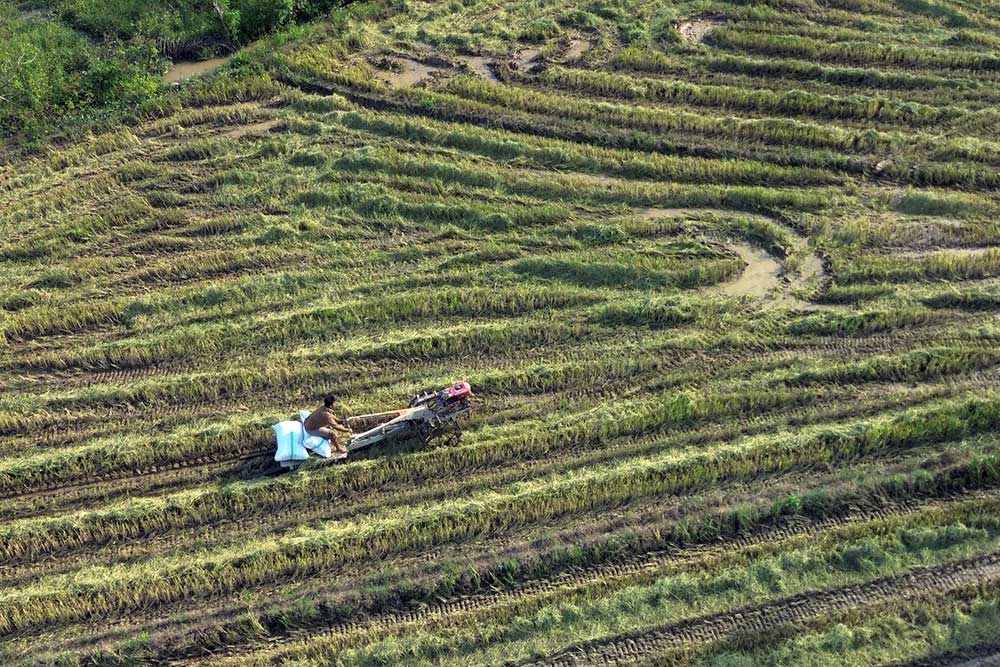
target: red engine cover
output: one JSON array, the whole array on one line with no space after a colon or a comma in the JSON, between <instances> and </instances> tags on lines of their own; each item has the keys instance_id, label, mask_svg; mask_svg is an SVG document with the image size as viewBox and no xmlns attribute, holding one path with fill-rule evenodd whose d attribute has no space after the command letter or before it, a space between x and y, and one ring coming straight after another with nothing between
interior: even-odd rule
<instances>
[{"instance_id":1,"label":"red engine cover","mask_svg":"<svg viewBox=\"0 0 1000 667\"><path fill-rule=\"evenodd\" d=\"M457 382L448 388L448 396L451 400L472 396L472 392L470 384L464 381L462 382Z\"/></svg>"}]
</instances>

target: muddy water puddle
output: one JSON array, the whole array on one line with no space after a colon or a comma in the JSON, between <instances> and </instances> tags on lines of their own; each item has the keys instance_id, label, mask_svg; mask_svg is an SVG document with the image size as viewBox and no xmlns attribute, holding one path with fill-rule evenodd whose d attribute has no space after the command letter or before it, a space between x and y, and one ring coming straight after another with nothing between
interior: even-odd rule
<instances>
[{"instance_id":1,"label":"muddy water puddle","mask_svg":"<svg viewBox=\"0 0 1000 667\"><path fill-rule=\"evenodd\" d=\"M808 282L822 278L824 274L824 269L822 259L814 254L808 252L804 257L800 263L798 268L800 280L804 282Z\"/></svg>"},{"instance_id":2,"label":"muddy water puddle","mask_svg":"<svg viewBox=\"0 0 1000 667\"><path fill-rule=\"evenodd\" d=\"M396 57L388 59L395 66L392 70L380 69L375 72L375 78L382 81L392 87L406 87L413 86L428 79L432 74L440 69L408 58Z\"/></svg>"},{"instance_id":3,"label":"muddy water puddle","mask_svg":"<svg viewBox=\"0 0 1000 667\"><path fill-rule=\"evenodd\" d=\"M536 47L520 50L515 56L514 62L519 69L522 69L533 63L539 59L541 55L541 49Z\"/></svg>"},{"instance_id":4,"label":"muddy water puddle","mask_svg":"<svg viewBox=\"0 0 1000 667\"><path fill-rule=\"evenodd\" d=\"M757 248L744 244L731 243L726 246L734 252L745 262L746 266L740 276L727 282L715 286L708 291L733 296L748 296L756 298L762 298L768 295L772 290L781 286L781 280L782 266L780 262L763 249Z\"/></svg>"},{"instance_id":5,"label":"muddy water puddle","mask_svg":"<svg viewBox=\"0 0 1000 667\"><path fill-rule=\"evenodd\" d=\"M178 83L193 77L213 72L229 62L230 57L222 57L199 61L180 61L173 63L163 77L164 83Z\"/></svg>"},{"instance_id":6,"label":"muddy water puddle","mask_svg":"<svg viewBox=\"0 0 1000 667\"><path fill-rule=\"evenodd\" d=\"M774 290L782 288L783 265L778 259L765 250L741 242L726 242L726 248L737 255L746 264L740 276L707 289L709 293L722 294L730 296L749 296L755 298L768 297ZM637 212L641 219L648 220L660 218L674 218L691 217L713 211L709 209L689 209L679 208L675 209L651 207Z\"/></svg>"}]
</instances>

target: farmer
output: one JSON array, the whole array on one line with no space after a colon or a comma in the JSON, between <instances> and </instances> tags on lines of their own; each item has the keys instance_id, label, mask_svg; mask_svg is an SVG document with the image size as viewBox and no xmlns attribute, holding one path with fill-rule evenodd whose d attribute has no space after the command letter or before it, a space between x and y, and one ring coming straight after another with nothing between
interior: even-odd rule
<instances>
[{"instance_id":1,"label":"farmer","mask_svg":"<svg viewBox=\"0 0 1000 667\"><path fill-rule=\"evenodd\" d=\"M350 428L337 420L333 409L339 398L334 395L329 395L324 398L324 405L310 414L303 423L304 428L308 435L328 439L338 453L345 454L349 451L338 440L338 432L349 434L353 433Z\"/></svg>"}]
</instances>

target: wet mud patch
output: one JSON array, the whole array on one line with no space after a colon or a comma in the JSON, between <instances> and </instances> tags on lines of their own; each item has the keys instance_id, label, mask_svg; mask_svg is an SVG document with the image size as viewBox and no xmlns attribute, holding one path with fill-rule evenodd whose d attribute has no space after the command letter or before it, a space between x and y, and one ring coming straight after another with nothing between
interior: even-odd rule
<instances>
[{"instance_id":1,"label":"wet mud patch","mask_svg":"<svg viewBox=\"0 0 1000 667\"><path fill-rule=\"evenodd\" d=\"M949 256L953 258L964 258L977 257L985 254L996 246L985 245L983 246L949 247L945 246L939 246L921 249L901 248L897 249L889 248L885 249L884 254L891 257L918 259L925 259L931 257L942 257Z\"/></svg>"},{"instance_id":2,"label":"wet mud patch","mask_svg":"<svg viewBox=\"0 0 1000 667\"><path fill-rule=\"evenodd\" d=\"M537 63L541 56L541 48L533 47L532 48L524 49L517 52L514 57L513 62L518 69L524 69Z\"/></svg>"},{"instance_id":3,"label":"wet mud patch","mask_svg":"<svg viewBox=\"0 0 1000 667\"><path fill-rule=\"evenodd\" d=\"M825 268L822 258L814 253L810 253L804 250L801 261L798 267L799 279L806 283L819 281L823 279L825 275Z\"/></svg>"},{"instance_id":4,"label":"wet mud patch","mask_svg":"<svg viewBox=\"0 0 1000 667\"><path fill-rule=\"evenodd\" d=\"M779 256L765 249L740 241L728 241L722 244L727 250L740 258L744 264L744 269L738 277L707 289L709 293L731 296L745 296L761 300L767 299L772 305L782 305L807 308L822 307L791 295L789 290L820 290L823 281L828 279L826 268L821 257L811 250L805 238L796 233L790 252L794 259L794 274L790 275L786 262L789 258ZM651 207L636 212L640 219L647 220L662 218L683 218L696 217L707 212L726 213L712 209L659 208Z\"/></svg>"},{"instance_id":5,"label":"wet mud patch","mask_svg":"<svg viewBox=\"0 0 1000 667\"><path fill-rule=\"evenodd\" d=\"M638 217L643 220L651 220L661 218L674 218L691 217L706 212L706 209L686 208L666 208L650 207L637 212Z\"/></svg>"},{"instance_id":6,"label":"wet mud patch","mask_svg":"<svg viewBox=\"0 0 1000 667\"><path fill-rule=\"evenodd\" d=\"M582 57L591 47L591 43L587 40L580 37L576 37L570 40L569 46L565 54L565 59L569 61L575 61Z\"/></svg>"},{"instance_id":7,"label":"wet mud patch","mask_svg":"<svg viewBox=\"0 0 1000 667\"><path fill-rule=\"evenodd\" d=\"M281 119L272 119L266 121L232 128L218 135L225 138L236 139L249 135L266 134L282 123Z\"/></svg>"},{"instance_id":8,"label":"wet mud patch","mask_svg":"<svg viewBox=\"0 0 1000 667\"><path fill-rule=\"evenodd\" d=\"M738 256L746 265L739 277L712 287L708 291L712 293L723 294L730 296L748 296L754 298L763 298L767 296L773 291L782 287L782 280L783 268L781 263L765 250L742 243L727 243L726 247Z\"/></svg>"},{"instance_id":9,"label":"wet mud patch","mask_svg":"<svg viewBox=\"0 0 1000 667\"><path fill-rule=\"evenodd\" d=\"M479 77L488 81L495 82L499 81L495 68L495 61L491 58L483 56L461 55L457 57L458 62L463 64L474 74Z\"/></svg>"}]
</instances>

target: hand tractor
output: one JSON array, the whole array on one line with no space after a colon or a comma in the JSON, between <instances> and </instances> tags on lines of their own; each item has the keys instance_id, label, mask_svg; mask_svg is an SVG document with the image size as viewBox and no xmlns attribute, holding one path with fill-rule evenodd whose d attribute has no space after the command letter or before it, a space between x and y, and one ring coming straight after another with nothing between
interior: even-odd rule
<instances>
[{"instance_id":1,"label":"hand tractor","mask_svg":"<svg viewBox=\"0 0 1000 667\"><path fill-rule=\"evenodd\" d=\"M456 443L461 434L458 420L470 416L472 409L472 390L468 382L458 382L439 391L415 395L408 407L387 412L349 417L346 421L355 432L346 447L351 451L393 442L415 439L422 444L444 436Z\"/></svg>"},{"instance_id":2,"label":"hand tractor","mask_svg":"<svg viewBox=\"0 0 1000 667\"><path fill-rule=\"evenodd\" d=\"M438 438L447 438L447 444L456 444L461 436L459 420L468 417L472 410L472 391L468 382L458 382L438 391L419 394L411 400L408 407L386 412L349 417L345 420L353 433L347 445L348 452L372 448L389 449L396 445L415 442L421 445ZM310 452L324 459L336 460L344 458L348 455L331 452L330 443L317 436L307 436L300 421L286 421L275 425L277 444L274 460L286 469L295 469L310 458ZM303 421L310 413L303 411L299 413Z\"/></svg>"}]
</instances>

